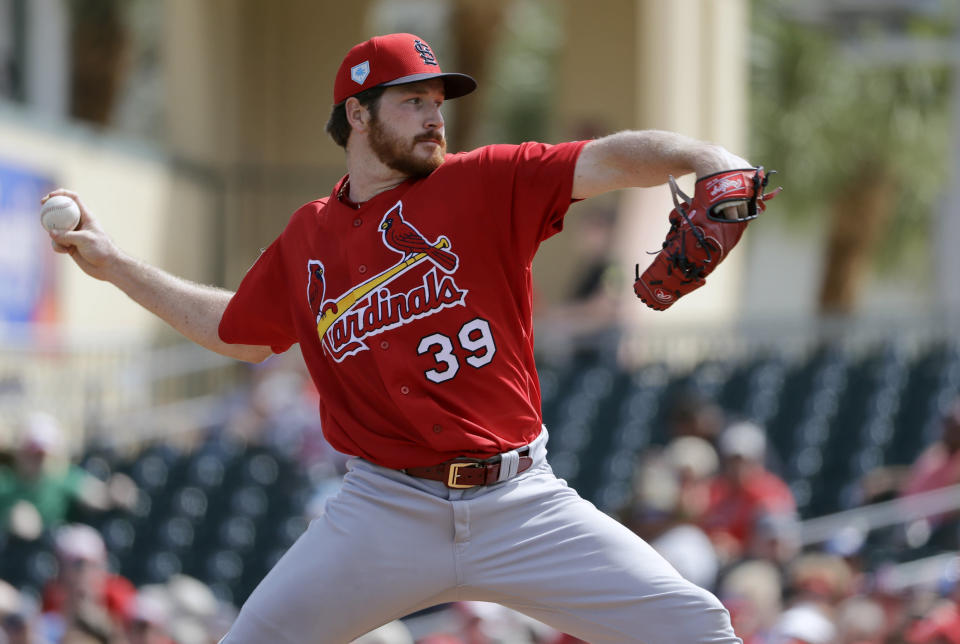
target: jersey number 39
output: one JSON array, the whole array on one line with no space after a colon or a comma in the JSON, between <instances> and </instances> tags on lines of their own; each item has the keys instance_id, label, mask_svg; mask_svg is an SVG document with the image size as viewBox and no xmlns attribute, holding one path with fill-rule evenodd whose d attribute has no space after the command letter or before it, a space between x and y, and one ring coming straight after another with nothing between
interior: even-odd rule
<instances>
[{"instance_id":1,"label":"jersey number 39","mask_svg":"<svg viewBox=\"0 0 960 644\"><path fill-rule=\"evenodd\" d=\"M480 368L492 362L496 349L489 323L481 318L476 318L462 325L457 335L460 346L469 354L464 359L471 367ZM454 352L454 341L449 336L439 333L434 333L422 338L418 346L418 355L432 353L440 368L433 368L425 371L426 378L436 384L455 378L460 368L460 363Z\"/></svg>"}]
</instances>

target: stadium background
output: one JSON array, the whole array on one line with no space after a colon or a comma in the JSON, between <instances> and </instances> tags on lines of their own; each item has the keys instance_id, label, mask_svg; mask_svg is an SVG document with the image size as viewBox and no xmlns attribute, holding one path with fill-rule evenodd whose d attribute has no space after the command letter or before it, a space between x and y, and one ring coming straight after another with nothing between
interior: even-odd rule
<instances>
[{"instance_id":1,"label":"stadium background","mask_svg":"<svg viewBox=\"0 0 960 644\"><path fill-rule=\"evenodd\" d=\"M785 192L706 287L662 314L645 311L630 292L634 264L659 245L670 201L666 188L626 191L573 206L565 233L546 242L535 264L539 361L554 468L603 510L627 517L637 502L641 465L672 439L679 406L710 401L731 421L746 418L766 427L770 466L789 484L798 504L797 537L807 552L826 552L833 536L855 529L856 553L875 584L921 615L949 588L958 539L955 523L935 520L960 505L957 488L904 509L888 479L908 469L940 434L940 418L959 391L960 217L957 213L957 6L945 0L822 0L801 4L768 0L577 0L255 1L0 0L0 342L0 451L12 462L25 416L40 410L61 424L68 457L102 480L123 472L138 486L135 504L106 512L74 509L70 517L102 531L113 568L139 585L162 583L183 572L204 581L223 601L240 603L335 486L343 462L320 441L309 386L294 354L250 368L185 344L110 286L92 280L51 251L37 221L37 199L55 185L76 189L125 251L188 278L231 288L299 204L325 195L342 170L342 153L324 134L333 73L347 47L377 32L412 31L429 39L447 69L463 70L481 81L476 95L445 108L452 151L489 143L582 138L628 128L664 128L715 141L779 171ZM49 529L36 539L0 536L0 576L35 596L57 568Z\"/></svg>"}]
</instances>

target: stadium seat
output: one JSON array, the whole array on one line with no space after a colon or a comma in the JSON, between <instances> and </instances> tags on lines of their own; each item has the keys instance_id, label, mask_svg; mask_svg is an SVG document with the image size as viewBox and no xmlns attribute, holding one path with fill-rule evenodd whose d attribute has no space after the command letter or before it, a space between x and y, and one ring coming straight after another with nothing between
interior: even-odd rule
<instances>
[{"instance_id":1,"label":"stadium seat","mask_svg":"<svg viewBox=\"0 0 960 644\"><path fill-rule=\"evenodd\" d=\"M158 542L162 547L177 552L183 552L192 547L195 537L195 532L193 524L191 520L184 516L175 516L161 523L158 530Z\"/></svg>"},{"instance_id":2,"label":"stadium seat","mask_svg":"<svg viewBox=\"0 0 960 644\"><path fill-rule=\"evenodd\" d=\"M178 574L183 571L183 564L179 555L171 551L164 550L160 550L150 554L147 558L145 563L143 576L139 580L140 585L144 584L163 583L170 579L174 575Z\"/></svg>"},{"instance_id":3,"label":"stadium seat","mask_svg":"<svg viewBox=\"0 0 960 644\"><path fill-rule=\"evenodd\" d=\"M162 455L154 453L148 453L141 456L133 463L130 474L135 483L142 489L152 492L165 487L169 476L169 463Z\"/></svg>"},{"instance_id":4,"label":"stadium seat","mask_svg":"<svg viewBox=\"0 0 960 644\"><path fill-rule=\"evenodd\" d=\"M234 513L245 516L255 518L262 516L267 512L269 501L266 491L262 487L255 485L246 485L235 490L230 497L230 510Z\"/></svg>"},{"instance_id":5,"label":"stadium seat","mask_svg":"<svg viewBox=\"0 0 960 644\"><path fill-rule=\"evenodd\" d=\"M108 551L122 557L132 549L137 539L136 529L130 519L119 514L106 520L100 529L103 538Z\"/></svg>"},{"instance_id":6,"label":"stadium seat","mask_svg":"<svg viewBox=\"0 0 960 644\"><path fill-rule=\"evenodd\" d=\"M255 523L249 516L241 515L236 515L229 517L220 524L218 531L220 545L224 548L243 553L250 550L254 546L257 536L257 529Z\"/></svg>"},{"instance_id":7,"label":"stadium seat","mask_svg":"<svg viewBox=\"0 0 960 644\"><path fill-rule=\"evenodd\" d=\"M202 452L195 455L190 461L187 470L187 483L196 486L202 490L209 491L218 487L222 484L225 473L225 466L223 460L213 453L207 452Z\"/></svg>"},{"instance_id":8,"label":"stadium seat","mask_svg":"<svg viewBox=\"0 0 960 644\"><path fill-rule=\"evenodd\" d=\"M203 579L208 583L213 584L220 582L229 584L239 580L244 571L244 561L238 553L230 550L219 550L211 553L207 559L204 568L204 575Z\"/></svg>"},{"instance_id":9,"label":"stadium seat","mask_svg":"<svg viewBox=\"0 0 960 644\"><path fill-rule=\"evenodd\" d=\"M951 342L933 344L909 367L900 405L895 417L893 435L885 450L884 459L888 464L905 465L913 462L925 446L937 437L939 430L939 422L941 397L948 398L960 391L960 357L956 344Z\"/></svg>"}]
</instances>

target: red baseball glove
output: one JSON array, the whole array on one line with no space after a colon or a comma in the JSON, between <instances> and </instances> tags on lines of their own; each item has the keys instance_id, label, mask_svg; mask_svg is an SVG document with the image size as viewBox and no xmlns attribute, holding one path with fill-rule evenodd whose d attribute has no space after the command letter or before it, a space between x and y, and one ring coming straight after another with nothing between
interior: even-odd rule
<instances>
[{"instance_id":1,"label":"red baseball glove","mask_svg":"<svg viewBox=\"0 0 960 644\"><path fill-rule=\"evenodd\" d=\"M778 194L781 187L765 195L769 176L762 167L724 171L703 177L696 181L693 200L682 192L671 175L669 182L675 207L669 214L670 229L661 249L652 263L641 275L637 264L634 289L638 297L649 307L656 310L665 310L681 297L703 285L707 276L717 267L739 240L748 223L766 209L765 202ZM719 210L742 203L747 205L747 216L736 219L727 219Z\"/></svg>"}]
</instances>

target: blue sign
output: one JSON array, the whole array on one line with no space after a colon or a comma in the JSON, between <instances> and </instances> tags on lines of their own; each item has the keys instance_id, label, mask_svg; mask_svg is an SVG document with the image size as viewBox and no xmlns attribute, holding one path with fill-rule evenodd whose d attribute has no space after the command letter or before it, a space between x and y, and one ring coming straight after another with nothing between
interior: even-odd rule
<instances>
[{"instance_id":1,"label":"blue sign","mask_svg":"<svg viewBox=\"0 0 960 644\"><path fill-rule=\"evenodd\" d=\"M40 198L54 188L52 177L37 174L12 164L0 161L0 324L28 324L40 322L51 322L55 320L54 256L47 233L42 228L39 221Z\"/></svg>"}]
</instances>

